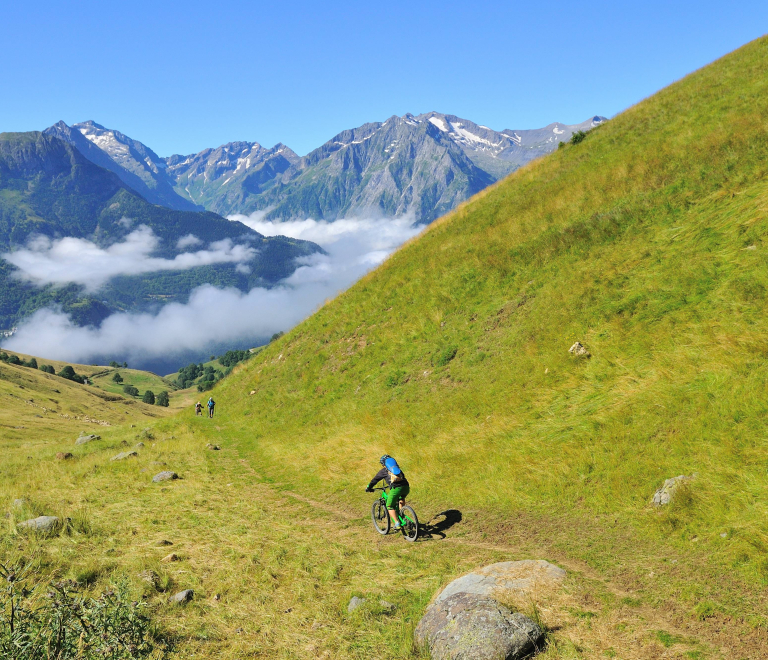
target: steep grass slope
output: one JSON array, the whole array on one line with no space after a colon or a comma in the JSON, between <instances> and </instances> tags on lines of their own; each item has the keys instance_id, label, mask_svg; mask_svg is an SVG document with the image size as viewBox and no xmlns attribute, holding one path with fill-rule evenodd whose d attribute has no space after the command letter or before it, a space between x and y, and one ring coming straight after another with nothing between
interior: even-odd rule
<instances>
[{"instance_id":1,"label":"steep grass slope","mask_svg":"<svg viewBox=\"0 0 768 660\"><path fill-rule=\"evenodd\" d=\"M703 619L722 611L761 626L762 587L768 582L767 474L768 446L768 324L765 314L768 285L768 39L758 40L657 94L590 133L586 140L533 164L479 195L391 257L384 265L258 356L217 389L223 437L238 438L240 449L266 473L299 487L319 489L363 506L359 492L384 451L397 456L412 479L415 501L470 507L521 532L520 518L551 533L553 545L637 586L656 590L657 597ZM660 513L648 506L654 491L668 476L698 475L674 505ZM660 586L656 564L673 556L683 558ZM588 346L592 359L575 359L567 350L578 339ZM488 523L488 537L504 532Z\"/></svg>"}]
</instances>

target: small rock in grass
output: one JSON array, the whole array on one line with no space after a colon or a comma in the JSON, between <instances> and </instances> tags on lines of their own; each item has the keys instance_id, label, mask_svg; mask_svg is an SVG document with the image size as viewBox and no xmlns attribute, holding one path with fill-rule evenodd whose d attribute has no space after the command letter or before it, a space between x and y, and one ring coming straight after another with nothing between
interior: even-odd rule
<instances>
[{"instance_id":1,"label":"small rock in grass","mask_svg":"<svg viewBox=\"0 0 768 660\"><path fill-rule=\"evenodd\" d=\"M41 516L36 518L21 522L17 524L17 528L47 533L46 532L54 532L61 524L59 518L52 516Z\"/></svg>"},{"instance_id":2,"label":"small rock in grass","mask_svg":"<svg viewBox=\"0 0 768 660\"><path fill-rule=\"evenodd\" d=\"M155 587L156 587L159 582L159 576L153 571L149 570L145 570L137 574L139 578Z\"/></svg>"},{"instance_id":3,"label":"small rock in grass","mask_svg":"<svg viewBox=\"0 0 768 660\"><path fill-rule=\"evenodd\" d=\"M72 458L73 458L73 454L68 452L58 452L56 455L56 459L61 460L68 460Z\"/></svg>"},{"instance_id":4,"label":"small rock in grass","mask_svg":"<svg viewBox=\"0 0 768 660\"><path fill-rule=\"evenodd\" d=\"M362 606L366 602L366 598L360 598L354 595L351 599L348 605L348 613L350 613Z\"/></svg>"},{"instance_id":5,"label":"small rock in grass","mask_svg":"<svg viewBox=\"0 0 768 660\"><path fill-rule=\"evenodd\" d=\"M75 442L76 445L82 445L100 439L100 436L95 434L89 434L87 435L82 435L77 438Z\"/></svg>"},{"instance_id":6,"label":"small rock in grass","mask_svg":"<svg viewBox=\"0 0 768 660\"><path fill-rule=\"evenodd\" d=\"M177 473L170 471L162 471L153 477L152 481L155 483L163 482L165 481L179 479Z\"/></svg>"},{"instance_id":7,"label":"small rock in grass","mask_svg":"<svg viewBox=\"0 0 768 660\"><path fill-rule=\"evenodd\" d=\"M720 537L724 539L727 538L728 534L726 533L722 533L721 532Z\"/></svg>"},{"instance_id":8,"label":"small rock in grass","mask_svg":"<svg viewBox=\"0 0 768 660\"><path fill-rule=\"evenodd\" d=\"M693 476L680 475L669 479L665 481L661 488L656 491L651 502L656 506L663 506L669 504L678 488L684 483L693 479Z\"/></svg>"},{"instance_id":9,"label":"small rock in grass","mask_svg":"<svg viewBox=\"0 0 768 660\"><path fill-rule=\"evenodd\" d=\"M173 545L173 542L163 539L164 540L159 540L156 544L156 546L162 547L166 546L170 546Z\"/></svg>"},{"instance_id":10,"label":"small rock in grass","mask_svg":"<svg viewBox=\"0 0 768 660\"><path fill-rule=\"evenodd\" d=\"M572 354L577 357L584 357L588 358L592 356L583 344L577 340L571 347L568 352Z\"/></svg>"},{"instance_id":11,"label":"small rock in grass","mask_svg":"<svg viewBox=\"0 0 768 660\"><path fill-rule=\"evenodd\" d=\"M192 589L187 589L176 594L171 597L168 601L174 604L184 604L194 599L194 593Z\"/></svg>"},{"instance_id":12,"label":"small rock in grass","mask_svg":"<svg viewBox=\"0 0 768 660\"><path fill-rule=\"evenodd\" d=\"M22 508L26 505L26 501L23 499L14 499L12 506L15 508Z\"/></svg>"},{"instance_id":13,"label":"small rock in grass","mask_svg":"<svg viewBox=\"0 0 768 660\"><path fill-rule=\"evenodd\" d=\"M251 390L249 394L251 396L255 395L256 391L257 390Z\"/></svg>"},{"instance_id":14,"label":"small rock in grass","mask_svg":"<svg viewBox=\"0 0 768 660\"><path fill-rule=\"evenodd\" d=\"M395 610L396 608L395 604L389 602L385 600L380 600L379 604L382 609L386 611L391 612Z\"/></svg>"},{"instance_id":15,"label":"small rock in grass","mask_svg":"<svg viewBox=\"0 0 768 660\"><path fill-rule=\"evenodd\" d=\"M221 449L220 446L209 443L206 446L207 449L217 451Z\"/></svg>"},{"instance_id":16,"label":"small rock in grass","mask_svg":"<svg viewBox=\"0 0 768 660\"><path fill-rule=\"evenodd\" d=\"M143 442L139 442L133 447L136 449L144 448L144 446L145 446Z\"/></svg>"},{"instance_id":17,"label":"small rock in grass","mask_svg":"<svg viewBox=\"0 0 768 660\"><path fill-rule=\"evenodd\" d=\"M123 460L129 458L138 456L138 452L131 450L133 451L122 452L118 454L111 459L113 461Z\"/></svg>"},{"instance_id":18,"label":"small rock in grass","mask_svg":"<svg viewBox=\"0 0 768 660\"><path fill-rule=\"evenodd\" d=\"M178 555L174 553L170 553L170 554L161 559L161 562L166 563L170 563L174 562L179 561L179 559Z\"/></svg>"}]
</instances>

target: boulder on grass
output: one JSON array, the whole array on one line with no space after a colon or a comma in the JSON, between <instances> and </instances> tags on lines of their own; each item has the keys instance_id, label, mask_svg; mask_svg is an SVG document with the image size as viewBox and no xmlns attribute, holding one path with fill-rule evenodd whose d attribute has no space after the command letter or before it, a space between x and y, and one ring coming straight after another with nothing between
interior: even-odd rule
<instances>
[{"instance_id":1,"label":"boulder on grass","mask_svg":"<svg viewBox=\"0 0 768 660\"><path fill-rule=\"evenodd\" d=\"M61 525L61 522L59 518L54 516L41 516L36 518L17 523L16 527L25 530L34 531L44 533L51 533L57 531Z\"/></svg>"},{"instance_id":2,"label":"boulder on grass","mask_svg":"<svg viewBox=\"0 0 768 660\"><path fill-rule=\"evenodd\" d=\"M162 481L174 480L179 478L176 472L169 471L162 471L154 476L152 480L155 483L164 482Z\"/></svg>"},{"instance_id":3,"label":"boulder on grass","mask_svg":"<svg viewBox=\"0 0 768 660\"><path fill-rule=\"evenodd\" d=\"M578 341L576 341L571 347L568 352L577 357L591 358L591 355L585 346Z\"/></svg>"},{"instance_id":4,"label":"boulder on grass","mask_svg":"<svg viewBox=\"0 0 768 660\"><path fill-rule=\"evenodd\" d=\"M692 480L695 475L691 476L681 475L665 480L664 484L656 491L651 502L656 506L663 506L670 503L677 489L686 482Z\"/></svg>"},{"instance_id":5,"label":"boulder on grass","mask_svg":"<svg viewBox=\"0 0 768 660\"><path fill-rule=\"evenodd\" d=\"M82 445L100 439L100 436L95 434L86 434L88 435L82 434L84 435L79 436L75 442L76 445Z\"/></svg>"},{"instance_id":6,"label":"boulder on grass","mask_svg":"<svg viewBox=\"0 0 768 660\"><path fill-rule=\"evenodd\" d=\"M415 639L417 646L429 648L432 660L519 660L527 657L543 648L543 631L531 620L523 614L515 613L490 597L469 593L456 593L430 606L416 628Z\"/></svg>"},{"instance_id":7,"label":"boulder on grass","mask_svg":"<svg viewBox=\"0 0 768 660\"><path fill-rule=\"evenodd\" d=\"M125 452L122 452L118 454L111 459L113 461L125 460L125 459L138 456L138 453L135 451L129 451Z\"/></svg>"},{"instance_id":8,"label":"boulder on grass","mask_svg":"<svg viewBox=\"0 0 768 660\"><path fill-rule=\"evenodd\" d=\"M172 604L176 604L181 605L193 600L194 596L193 590L187 589L176 594L172 596L169 600Z\"/></svg>"},{"instance_id":9,"label":"boulder on grass","mask_svg":"<svg viewBox=\"0 0 768 660\"><path fill-rule=\"evenodd\" d=\"M73 458L73 454L69 452L58 452L56 455L56 459L61 460L68 460Z\"/></svg>"}]
</instances>

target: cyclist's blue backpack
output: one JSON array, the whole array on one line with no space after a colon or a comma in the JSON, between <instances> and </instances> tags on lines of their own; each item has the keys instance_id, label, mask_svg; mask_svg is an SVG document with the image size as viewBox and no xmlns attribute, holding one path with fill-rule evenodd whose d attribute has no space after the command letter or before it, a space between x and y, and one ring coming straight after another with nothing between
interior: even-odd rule
<instances>
[{"instance_id":1,"label":"cyclist's blue backpack","mask_svg":"<svg viewBox=\"0 0 768 660\"><path fill-rule=\"evenodd\" d=\"M385 466L389 473L390 481L394 483L401 480L402 471L399 467L396 460L390 457L385 460Z\"/></svg>"}]
</instances>

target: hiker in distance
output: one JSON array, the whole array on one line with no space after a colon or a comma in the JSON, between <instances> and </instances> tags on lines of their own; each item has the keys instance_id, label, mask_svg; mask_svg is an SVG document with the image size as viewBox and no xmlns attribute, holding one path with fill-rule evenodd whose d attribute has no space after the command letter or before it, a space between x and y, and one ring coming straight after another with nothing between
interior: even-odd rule
<instances>
[{"instance_id":1,"label":"hiker in distance","mask_svg":"<svg viewBox=\"0 0 768 660\"><path fill-rule=\"evenodd\" d=\"M195 406L195 412L196 416L201 415L202 415L202 406L201 402L198 401Z\"/></svg>"},{"instance_id":2,"label":"hiker in distance","mask_svg":"<svg viewBox=\"0 0 768 660\"><path fill-rule=\"evenodd\" d=\"M215 402L212 397L210 397L207 403L208 410L208 414L209 418L213 418L214 414Z\"/></svg>"},{"instance_id":3,"label":"hiker in distance","mask_svg":"<svg viewBox=\"0 0 768 660\"><path fill-rule=\"evenodd\" d=\"M366 489L366 492L372 492L375 485L383 479L390 489L387 494L386 505L389 515L392 521L394 530L399 530L401 527L398 520L397 511L400 506L404 505L404 501L410 490L408 481L404 473L398 465L396 460L390 456L385 454L380 460L382 468L372 479Z\"/></svg>"}]
</instances>

